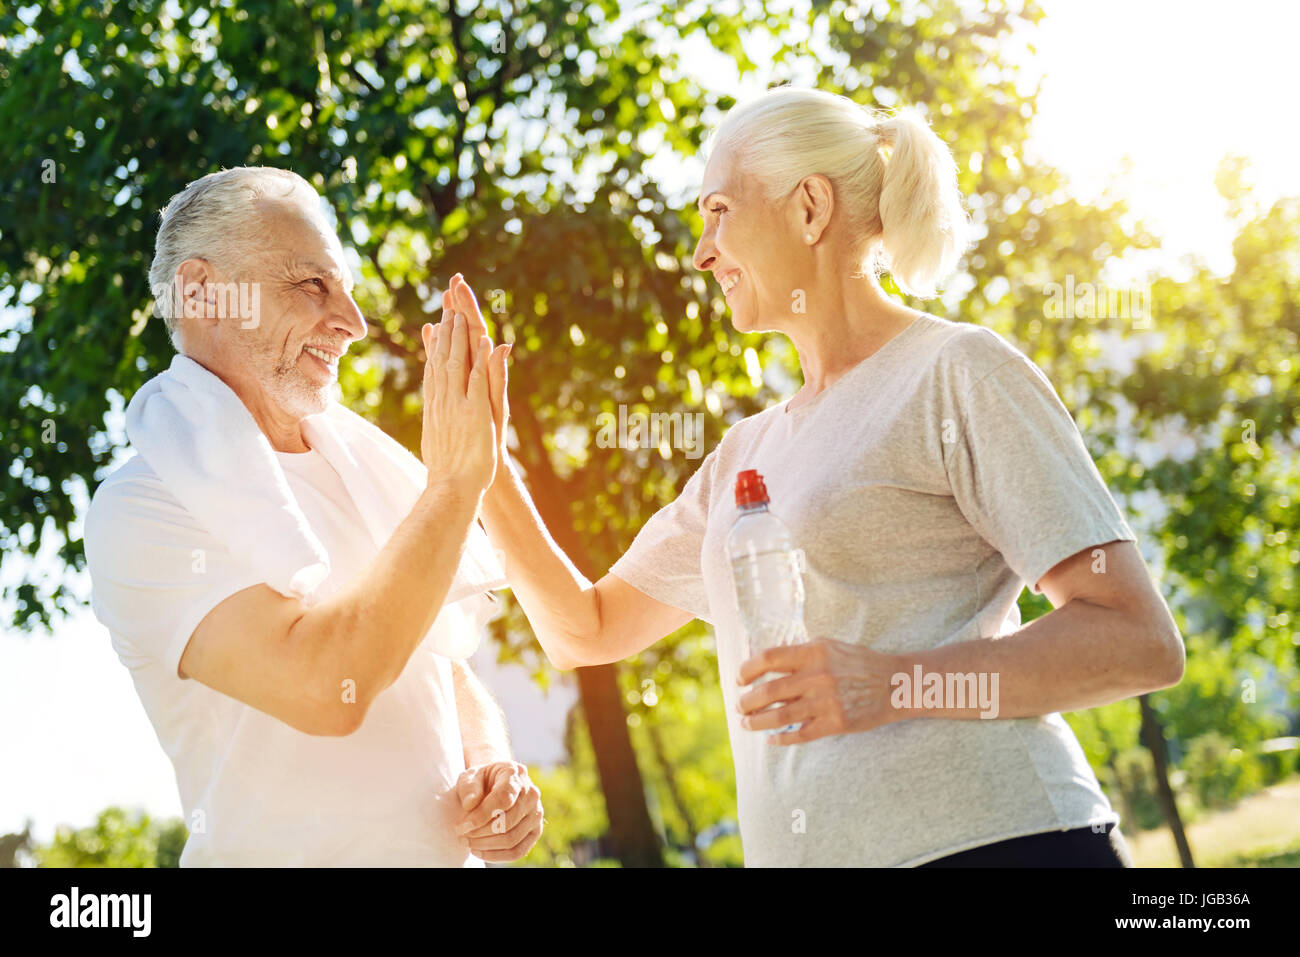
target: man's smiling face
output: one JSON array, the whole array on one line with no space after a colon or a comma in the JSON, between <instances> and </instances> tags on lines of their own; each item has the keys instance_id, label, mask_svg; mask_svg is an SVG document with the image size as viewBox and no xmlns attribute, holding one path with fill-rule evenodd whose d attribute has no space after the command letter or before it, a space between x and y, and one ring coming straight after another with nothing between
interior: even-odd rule
<instances>
[{"instance_id":1,"label":"man's smiling face","mask_svg":"<svg viewBox=\"0 0 1300 957\"><path fill-rule=\"evenodd\" d=\"M341 245L312 205L298 192L288 197L262 197L256 216L257 230L244 249L238 281L257 282L261 308L255 324L226 320L214 339L215 361L247 388L256 386L283 414L296 419L325 410L337 383L338 361L351 343L366 336L366 323L351 295L353 286Z\"/></svg>"}]
</instances>

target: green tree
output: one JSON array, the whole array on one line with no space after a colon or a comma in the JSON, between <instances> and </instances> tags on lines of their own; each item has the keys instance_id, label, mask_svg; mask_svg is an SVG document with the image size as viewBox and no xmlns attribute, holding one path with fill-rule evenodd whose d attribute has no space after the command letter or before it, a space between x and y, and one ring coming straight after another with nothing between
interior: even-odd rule
<instances>
[{"instance_id":1,"label":"green tree","mask_svg":"<svg viewBox=\"0 0 1300 957\"><path fill-rule=\"evenodd\" d=\"M244 0L218 9L148 0L97 6L59 2L0 14L0 121L10 161L0 173L0 301L15 317L0 334L1 440L9 453L0 518L16 624L46 627L76 602L67 576L44 582L28 560L45 544L72 571L85 568L76 512L116 451L106 417L169 361L170 350L145 288L155 213L185 182L222 167L259 163L293 168L319 188L360 271L358 298L372 331L340 376L347 401L411 448L418 442L418 330L451 272L464 271L479 292L497 336L512 341L513 450L551 530L585 575L599 577L647 517L679 492L698 461L649 449L602 448L593 437L601 411L704 411L710 447L730 423L767 405L798 371L788 341L734 335L721 301L689 264L699 224L691 188L661 174L689 162L726 98L704 76L719 67L841 91L872 107L918 104L954 152L979 235L951 295L925 307L1002 331L1043 367L1075 414L1106 479L1131 504L1152 493L1172 511L1152 524L1164 585L1184 632L1228 646L1232 666L1276 668L1295 689L1293 565L1295 378L1295 208L1253 211L1238 175L1222 174L1241 218L1237 273L1227 284L1202 269L1189 284L1161 278L1152 285L1160 342L1125 373L1107 351L1141 333L1109 317L1048 317L1045 283L1100 280L1109 265L1157 243L1118 201L1077 203L1057 172L1029 162L1024 146L1036 99L1016 86L1015 55L1043 14L1033 2L854 5L813 0L805 18L752 1L724 13L705 3L535 2L325 4ZM625 864L659 864L727 820L735 801L728 762L717 768L725 729L710 700L717 667L702 624L694 623L626 665L580 670L573 767L554 778L574 810L573 841L609 827L609 855ZM1142 465L1119 442L1125 409L1147 430L1170 423L1206 434L1197 456ZM1126 702L1104 717L1070 716L1103 768L1122 741L1137 743L1139 710ZM515 607L494 628L503 655L550 679L528 626ZM1150 709L1176 742L1190 713L1173 691L1152 696ZM1042 598L1022 597L1025 620L1047 609ZM660 688L652 707L641 696L647 679ZM1262 728L1259 712L1245 709L1239 720ZM733 862L722 841L716 863Z\"/></svg>"},{"instance_id":2,"label":"green tree","mask_svg":"<svg viewBox=\"0 0 1300 957\"><path fill-rule=\"evenodd\" d=\"M160 821L141 811L131 812L119 807L110 807L101 812L94 825L79 829L59 826L50 844L36 847L35 856L40 867L177 867L187 836L184 822L177 818Z\"/></svg>"}]
</instances>

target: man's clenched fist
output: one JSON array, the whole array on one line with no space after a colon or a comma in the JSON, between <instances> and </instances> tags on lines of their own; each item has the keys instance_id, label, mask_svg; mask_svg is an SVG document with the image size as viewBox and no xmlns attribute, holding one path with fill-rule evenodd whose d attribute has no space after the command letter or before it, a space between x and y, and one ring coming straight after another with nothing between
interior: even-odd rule
<instances>
[{"instance_id":1,"label":"man's clenched fist","mask_svg":"<svg viewBox=\"0 0 1300 957\"><path fill-rule=\"evenodd\" d=\"M457 782L456 793L462 809L462 818L456 832L462 843L473 855L486 862L508 862L518 860L527 854L542 834L543 812L539 790L530 780L526 766L512 761L499 761L464 770Z\"/></svg>"}]
</instances>

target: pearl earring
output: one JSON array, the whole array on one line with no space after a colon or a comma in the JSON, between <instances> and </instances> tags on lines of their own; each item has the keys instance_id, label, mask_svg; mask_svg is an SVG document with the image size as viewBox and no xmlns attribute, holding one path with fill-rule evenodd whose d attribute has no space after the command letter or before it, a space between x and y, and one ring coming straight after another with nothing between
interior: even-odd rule
<instances>
[{"instance_id":1,"label":"pearl earring","mask_svg":"<svg viewBox=\"0 0 1300 957\"><path fill-rule=\"evenodd\" d=\"M812 243L814 238L812 233L808 232L810 233L805 233L805 241L808 243Z\"/></svg>"}]
</instances>

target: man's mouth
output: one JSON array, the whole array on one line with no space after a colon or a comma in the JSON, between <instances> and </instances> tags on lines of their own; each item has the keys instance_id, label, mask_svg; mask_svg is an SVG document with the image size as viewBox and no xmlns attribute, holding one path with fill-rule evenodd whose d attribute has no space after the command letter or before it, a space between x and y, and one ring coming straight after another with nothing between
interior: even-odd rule
<instances>
[{"instance_id":1,"label":"man's mouth","mask_svg":"<svg viewBox=\"0 0 1300 957\"><path fill-rule=\"evenodd\" d=\"M308 345L303 347L303 353L311 357L322 365L328 372L336 373L338 368L338 361L341 354L322 347Z\"/></svg>"}]
</instances>

